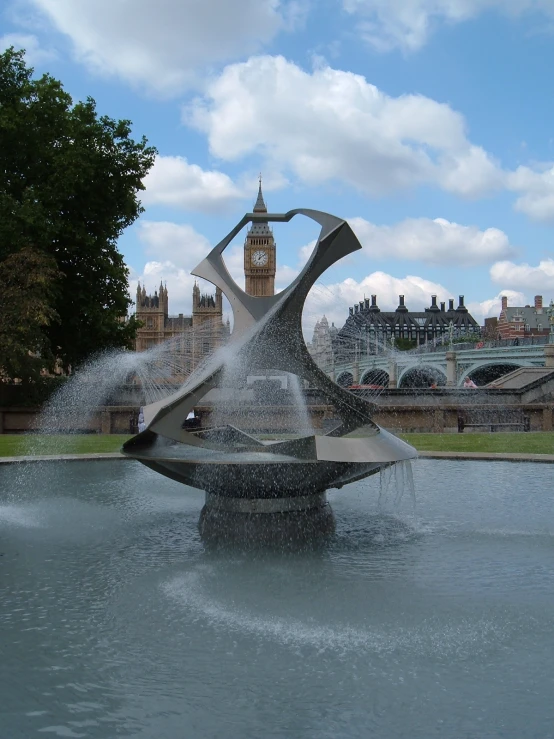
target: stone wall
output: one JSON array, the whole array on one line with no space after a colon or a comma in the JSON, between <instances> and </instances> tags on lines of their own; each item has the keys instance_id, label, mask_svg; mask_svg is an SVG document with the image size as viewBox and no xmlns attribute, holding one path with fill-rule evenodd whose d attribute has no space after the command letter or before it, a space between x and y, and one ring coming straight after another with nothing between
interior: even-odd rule
<instances>
[{"instance_id":1,"label":"stone wall","mask_svg":"<svg viewBox=\"0 0 554 739\"><path fill-rule=\"evenodd\" d=\"M531 431L553 431L553 402L526 404L527 405L478 403L475 395L471 402L436 403L416 402L412 395L412 402L408 402L405 396L401 402L393 403L389 397L386 402L380 402L373 417L376 423L394 432L420 432L443 433L458 432L458 414L471 407L472 412L484 411L488 418L507 409L519 411L529 417ZM109 406L100 408L89 420L84 420L77 431L85 433L116 433L127 434L136 433L138 408L133 406ZM278 433L287 431L292 415L281 408L263 407L252 406L241 414L240 427L255 432L272 431ZM40 409L24 408L0 408L0 433L23 433L37 429ZM314 428L322 430L333 418L333 408L323 404L312 404L309 408ZM210 426L213 407L202 405L197 408L203 426ZM219 411L216 423L232 423L233 418L223 416ZM465 433L482 430L467 427Z\"/></svg>"},{"instance_id":2,"label":"stone wall","mask_svg":"<svg viewBox=\"0 0 554 739\"><path fill-rule=\"evenodd\" d=\"M79 427L71 430L76 432L87 433L119 433L128 435L137 432L137 424L138 408L131 406L110 406L100 408L89 418L84 419L80 422ZM40 408L0 408L0 433L9 434L31 432L39 428ZM60 428L60 433L64 432L64 428ZM51 431L56 432L55 428Z\"/></svg>"}]
</instances>

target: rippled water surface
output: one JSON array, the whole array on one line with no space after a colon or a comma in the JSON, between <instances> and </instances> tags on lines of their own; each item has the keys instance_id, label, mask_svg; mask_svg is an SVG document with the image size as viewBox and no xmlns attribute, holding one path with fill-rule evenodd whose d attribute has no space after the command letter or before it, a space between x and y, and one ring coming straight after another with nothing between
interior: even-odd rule
<instances>
[{"instance_id":1,"label":"rippled water surface","mask_svg":"<svg viewBox=\"0 0 554 739\"><path fill-rule=\"evenodd\" d=\"M407 495L398 513L379 510L377 477L329 494L337 521L337 535L321 552L262 555L206 552L198 537L197 522L203 496L129 461L38 464L0 467L0 739L27 739L37 736L170 739L348 738L465 739L547 739L554 736L554 498L551 465L456 462L421 460L414 464L417 498L415 514Z\"/></svg>"}]
</instances>

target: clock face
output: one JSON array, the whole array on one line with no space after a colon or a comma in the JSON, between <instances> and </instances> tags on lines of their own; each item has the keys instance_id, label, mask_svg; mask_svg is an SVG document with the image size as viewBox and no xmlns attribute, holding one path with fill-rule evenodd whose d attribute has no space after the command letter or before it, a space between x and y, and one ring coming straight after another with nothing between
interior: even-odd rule
<instances>
[{"instance_id":1,"label":"clock face","mask_svg":"<svg viewBox=\"0 0 554 739\"><path fill-rule=\"evenodd\" d=\"M251 259L253 265L258 267L262 267L266 265L268 261L268 253L262 250L258 250L253 253Z\"/></svg>"}]
</instances>

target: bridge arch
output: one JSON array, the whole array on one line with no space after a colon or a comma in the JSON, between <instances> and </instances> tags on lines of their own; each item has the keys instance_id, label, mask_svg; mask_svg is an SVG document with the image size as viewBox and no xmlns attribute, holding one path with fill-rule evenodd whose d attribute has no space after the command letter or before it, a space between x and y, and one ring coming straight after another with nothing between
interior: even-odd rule
<instances>
[{"instance_id":1,"label":"bridge arch","mask_svg":"<svg viewBox=\"0 0 554 739\"><path fill-rule=\"evenodd\" d=\"M498 379L508 373L525 366L532 366L527 362L521 361L515 360L502 360L482 362L474 365L463 372L459 379L459 385L463 384L464 380L468 377L474 381L476 385L483 386Z\"/></svg>"},{"instance_id":2,"label":"bridge arch","mask_svg":"<svg viewBox=\"0 0 554 739\"><path fill-rule=\"evenodd\" d=\"M360 384L365 385L375 385L384 387L388 387L389 381L389 374L385 370L381 369L370 369L365 372L361 377Z\"/></svg>"},{"instance_id":3,"label":"bridge arch","mask_svg":"<svg viewBox=\"0 0 554 739\"><path fill-rule=\"evenodd\" d=\"M353 384L353 377L352 373L347 371L342 371L337 377L336 381L339 386L346 388Z\"/></svg>"},{"instance_id":4,"label":"bridge arch","mask_svg":"<svg viewBox=\"0 0 554 739\"><path fill-rule=\"evenodd\" d=\"M432 365L413 365L405 369L399 376L398 383L398 388L428 388L435 384L438 386L446 386L446 375L442 368L434 364Z\"/></svg>"}]
</instances>

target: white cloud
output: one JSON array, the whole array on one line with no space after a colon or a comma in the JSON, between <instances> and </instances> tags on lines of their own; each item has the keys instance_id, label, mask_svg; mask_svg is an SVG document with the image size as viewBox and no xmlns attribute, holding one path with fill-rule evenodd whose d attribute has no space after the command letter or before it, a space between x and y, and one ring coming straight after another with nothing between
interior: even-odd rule
<instances>
[{"instance_id":1,"label":"white cloud","mask_svg":"<svg viewBox=\"0 0 554 739\"><path fill-rule=\"evenodd\" d=\"M441 23L459 23L475 17L486 11L494 10L513 17L527 11L543 11L547 16L554 17L554 0L343 0L343 6L346 11L360 17L358 29L365 41L378 51L388 51L395 48L399 48L405 51L416 51L425 44L434 27Z\"/></svg>"},{"instance_id":2,"label":"white cloud","mask_svg":"<svg viewBox=\"0 0 554 739\"><path fill-rule=\"evenodd\" d=\"M174 94L196 81L198 71L218 62L223 62L253 52L269 41L283 28L288 28L298 20L301 3L295 2L291 4L276 0L182 0L59 0L28 0L47 16L56 29L71 38L77 59L94 71L107 75L114 74L135 85L163 94Z\"/></svg>"},{"instance_id":3,"label":"white cloud","mask_svg":"<svg viewBox=\"0 0 554 739\"><path fill-rule=\"evenodd\" d=\"M359 281L349 278L341 282L327 285L316 284L308 295L303 316L303 323L306 334L310 336L316 321L325 314L330 322L334 322L337 328L342 327L348 316L348 308L364 298L374 294L377 296L377 303L381 310L394 311L398 305L398 295L405 295L405 305L412 311L423 310L431 305L431 295L437 295L439 301L446 301L454 295L443 286L421 277L410 275L403 278L398 278L378 270Z\"/></svg>"},{"instance_id":4,"label":"white cloud","mask_svg":"<svg viewBox=\"0 0 554 739\"><path fill-rule=\"evenodd\" d=\"M351 218L349 223L361 242L367 255L373 259L393 259L414 260L430 264L460 265L467 266L487 263L513 255L514 250L504 232L495 228L489 228L483 231L474 226L465 226L439 218L433 220L428 218L408 219L392 226L377 226L361 218Z\"/></svg>"},{"instance_id":5,"label":"white cloud","mask_svg":"<svg viewBox=\"0 0 554 739\"><path fill-rule=\"evenodd\" d=\"M526 263L518 264L508 261L502 261L493 265L490 270L490 275L493 283L500 284L512 289L520 289L539 294L541 291L549 292L554 295L554 259L549 258L540 261L538 266L532 266Z\"/></svg>"},{"instance_id":6,"label":"white cloud","mask_svg":"<svg viewBox=\"0 0 554 739\"><path fill-rule=\"evenodd\" d=\"M164 205L186 210L211 213L230 207L245 194L236 186L228 175L217 171L207 171L195 164L189 164L186 158L178 156L158 156L152 168L144 180L145 191L141 199L145 205Z\"/></svg>"},{"instance_id":7,"label":"white cloud","mask_svg":"<svg viewBox=\"0 0 554 739\"><path fill-rule=\"evenodd\" d=\"M178 224L162 221L157 222L141 220L138 225L138 237L144 245L145 251L151 258L142 269L131 270L130 289L132 298L135 298L137 280L146 285L147 294L152 294L159 287L160 281L167 282L170 314L184 313L190 315L192 308L192 289L195 278L190 272L206 255L211 248L210 242L202 235L197 232L189 224ZM207 290L213 292L214 288L205 282Z\"/></svg>"},{"instance_id":8,"label":"white cloud","mask_svg":"<svg viewBox=\"0 0 554 739\"><path fill-rule=\"evenodd\" d=\"M520 292L512 290L503 290L493 298L478 302L471 302L466 305L471 315L478 321L480 325L484 325L484 319L491 317L498 317L501 310L501 302L502 296L508 297L509 304L517 306L522 306L529 303L524 294Z\"/></svg>"},{"instance_id":9,"label":"white cloud","mask_svg":"<svg viewBox=\"0 0 554 739\"><path fill-rule=\"evenodd\" d=\"M177 224L170 222L140 220L138 227L139 238L145 246L145 251L157 261L171 261L179 268L192 269L205 257L212 247L209 241L188 224Z\"/></svg>"},{"instance_id":10,"label":"white cloud","mask_svg":"<svg viewBox=\"0 0 554 739\"><path fill-rule=\"evenodd\" d=\"M0 52L12 46L18 50L25 49L25 54L26 62L30 65L36 65L53 60L57 58L57 53L54 49L41 47L39 40L35 34L29 34L11 33L0 36Z\"/></svg>"},{"instance_id":11,"label":"white cloud","mask_svg":"<svg viewBox=\"0 0 554 739\"><path fill-rule=\"evenodd\" d=\"M507 188L520 193L520 197L516 200L515 209L524 213L534 220L539 221L554 221L554 163L545 163L534 169L526 166L521 166L507 177Z\"/></svg>"},{"instance_id":12,"label":"white cloud","mask_svg":"<svg viewBox=\"0 0 554 739\"><path fill-rule=\"evenodd\" d=\"M362 76L324 66L316 67L310 74L281 56L253 57L243 63L229 65L208 85L205 97L195 101L184 110L185 121L208 136L211 153L224 160L238 160L254 153L266 157L269 169L288 169L307 184L318 184L331 180L340 180L371 194L381 194L420 184L431 183L465 196L474 196L501 184L502 174L486 152L466 139L464 118L447 105L420 95L404 95L396 98L386 95Z\"/></svg>"},{"instance_id":13,"label":"white cloud","mask_svg":"<svg viewBox=\"0 0 554 739\"><path fill-rule=\"evenodd\" d=\"M137 282L145 286L147 294L153 295L155 290L159 289L160 281L167 285L168 292L169 312L171 316L180 313L190 315L192 310L192 290L195 278L186 269L178 268L172 261L148 261L141 272L133 271L129 284L130 294L135 301Z\"/></svg>"}]
</instances>

